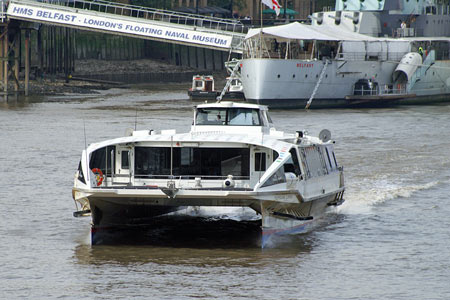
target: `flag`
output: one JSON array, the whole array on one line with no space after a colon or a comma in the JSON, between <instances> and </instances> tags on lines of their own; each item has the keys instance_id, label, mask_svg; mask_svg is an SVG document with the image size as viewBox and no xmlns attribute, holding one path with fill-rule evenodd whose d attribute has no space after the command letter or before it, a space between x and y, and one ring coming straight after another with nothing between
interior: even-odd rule
<instances>
[{"instance_id":1,"label":"flag","mask_svg":"<svg viewBox=\"0 0 450 300\"><path fill-rule=\"evenodd\" d=\"M274 10L275 10L277 16L279 15L281 6L280 5L277 0L262 0L262 3Z\"/></svg>"}]
</instances>

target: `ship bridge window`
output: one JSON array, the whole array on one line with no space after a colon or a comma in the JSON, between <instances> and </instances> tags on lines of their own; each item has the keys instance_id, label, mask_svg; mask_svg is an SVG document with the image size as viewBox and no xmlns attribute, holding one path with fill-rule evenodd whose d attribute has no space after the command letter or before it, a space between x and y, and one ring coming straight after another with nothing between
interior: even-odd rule
<instances>
[{"instance_id":1,"label":"ship bridge window","mask_svg":"<svg viewBox=\"0 0 450 300\"><path fill-rule=\"evenodd\" d=\"M218 179L225 178L229 175L233 175L235 179L249 179L250 163L250 150L247 148L219 148L177 147L172 149L169 147L135 147L135 177L140 178L166 178L171 175L178 177L189 178L201 177L203 178ZM171 157L174 158L171 165Z\"/></svg>"},{"instance_id":2,"label":"ship bridge window","mask_svg":"<svg viewBox=\"0 0 450 300\"><path fill-rule=\"evenodd\" d=\"M232 108L198 108L196 116L196 125L220 125L243 126L261 126L261 122L259 114L259 110L255 109L247 108L240 108L234 107Z\"/></svg>"},{"instance_id":3,"label":"ship bridge window","mask_svg":"<svg viewBox=\"0 0 450 300\"><path fill-rule=\"evenodd\" d=\"M291 148L289 152L290 152L291 156L288 160L284 165L284 171L293 173L299 176L301 175L301 171L297 154L296 150L293 148Z\"/></svg>"},{"instance_id":4,"label":"ship bridge window","mask_svg":"<svg viewBox=\"0 0 450 300\"><path fill-rule=\"evenodd\" d=\"M302 161L304 162L304 166L307 178L316 177L324 175L328 173L327 168L323 154L317 146L310 146L308 147L302 147L301 150Z\"/></svg>"},{"instance_id":5,"label":"ship bridge window","mask_svg":"<svg viewBox=\"0 0 450 300\"><path fill-rule=\"evenodd\" d=\"M91 155L89 166L91 170L95 168L96 168L100 169L103 173L104 175L108 174L112 174L112 170L111 166L113 163L113 169L115 166L115 162L110 161L114 160L115 146L107 146L94 151Z\"/></svg>"}]
</instances>

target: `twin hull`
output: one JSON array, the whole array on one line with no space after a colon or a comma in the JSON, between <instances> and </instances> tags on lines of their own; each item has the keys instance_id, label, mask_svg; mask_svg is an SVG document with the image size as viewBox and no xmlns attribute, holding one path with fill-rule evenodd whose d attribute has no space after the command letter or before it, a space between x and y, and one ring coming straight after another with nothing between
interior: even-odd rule
<instances>
[{"instance_id":1,"label":"twin hull","mask_svg":"<svg viewBox=\"0 0 450 300\"><path fill-rule=\"evenodd\" d=\"M266 245L273 235L300 233L306 231L313 221L321 217L330 205L335 205L342 201L343 188L337 191L330 186L330 192L322 191L322 196L306 202L296 190L277 192L265 192L214 190L206 189L180 190L175 198L171 198L159 189L150 187L150 192L143 189L136 190L128 189L98 189L92 190L92 194L83 192L74 192L79 197L84 197L88 199L92 217L92 244L102 243L102 231L114 228L125 228L131 226L140 226L150 224L156 220L158 216L184 209L189 206L244 207L250 207L263 216L261 220L262 236L262 246ZM339 181L340 172L329 176L329 181ZM284 212L278 214L273 212Z\"/></svg>"}]
</instances>

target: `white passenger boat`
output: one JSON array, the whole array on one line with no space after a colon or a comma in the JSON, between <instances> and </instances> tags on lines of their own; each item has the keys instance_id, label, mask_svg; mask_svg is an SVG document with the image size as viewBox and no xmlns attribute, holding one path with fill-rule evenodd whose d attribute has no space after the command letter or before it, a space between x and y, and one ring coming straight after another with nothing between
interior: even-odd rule
<instances>
[{"instance_id":1,"label":"white passenger boat","mask_svg":"<svg viewBox=\"0 0 450 300\"><path fill-rule=\"evenodd\" d=\"M251 29L246 36L240 77L243 83L245 97L247 101L279 108L298 107L332 107L381 106L403 104L426 104L450 101L450 8L448 1L426 0L373 1L353 0L336 0L336 11L319 12L312 14L312 25L296 23L258 29Z\"/></svg>"},{"instance_id":2,"label":"white passenger boat","mask_svg":"<svg viewBox=\"0 0 450 300\"><path fill-rule=\"evenodd\" d=\"M179 134L174 130L163 130L159 133L147 130L129 131L128 136L92 144L83 153L74 179L73 196L78 209L73 216L92 215L92 243L96 243L95 234L105 228L145 224L157 217L189 206L200 207L248 207L261 215L262 239L263 247L272 235L291 234L307 231L313 222L321 217L329 206L338 205L343 202L344 185L343 170L337 163L329 130L323 130L317 138L300 131L290 134L276 130L265 106L244 103L223 102L196 106L191 131Z\"/></svg>"}]
</instances>

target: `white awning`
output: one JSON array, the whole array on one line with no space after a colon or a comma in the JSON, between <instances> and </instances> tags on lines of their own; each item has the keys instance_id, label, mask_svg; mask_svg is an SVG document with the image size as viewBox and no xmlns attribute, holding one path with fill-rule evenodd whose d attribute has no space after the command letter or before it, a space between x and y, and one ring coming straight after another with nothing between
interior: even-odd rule
<instances>
[{"instance_id":1,"label":"white awning","mask_svg":"<svg viewBox=\"0 0 450 300\"><path fill-rule=\"evenodd\" d=\"M349 31L335 26L323 25L314 26L302 24L297 22L293 22L288 24L263 28L262 31L264 37L270 37L275 38L279 41L292 39L303 40L315 40L338 41L373 41L386 40L386 38L378 38ZM248 39L258 36L260 33L261 29L255 28L254 29L250 29L245 38Z\"/></svg>"}]
</instances>

